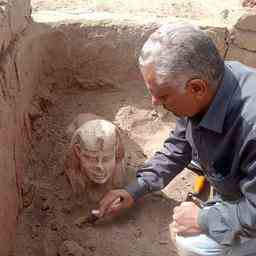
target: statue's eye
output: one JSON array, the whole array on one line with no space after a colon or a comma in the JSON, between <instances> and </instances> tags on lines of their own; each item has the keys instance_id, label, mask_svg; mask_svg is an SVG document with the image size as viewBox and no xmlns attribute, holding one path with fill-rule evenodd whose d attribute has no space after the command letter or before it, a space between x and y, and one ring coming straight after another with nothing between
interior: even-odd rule
<instances>
[{"instance_id":1,"label":"statue's eye","mask_svg":"<svg viewBox=\"0 0 256 256\"><path fill-rule=\"evenodd\" d=\"M97 162L97 156L83 155L84 158L88 161L93 162Z\"/></svg>"}]
</instances>

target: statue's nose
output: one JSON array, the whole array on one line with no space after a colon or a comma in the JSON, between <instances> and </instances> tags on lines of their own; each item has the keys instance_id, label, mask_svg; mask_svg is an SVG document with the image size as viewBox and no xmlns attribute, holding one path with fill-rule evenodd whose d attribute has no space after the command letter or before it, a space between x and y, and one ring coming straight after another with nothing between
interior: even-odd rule
<instances>
[{"instance_id":1,"label":"statue's nose","mask_svg":"<svg viewBox=\"0 0 256 256\"><path fill-rule=\"evenodd\" d=\"M99 160L97 163L96 167L98 171L99 169L99 171L103 170L103 168L102 161Z\"/></svg>"}]
</instances>

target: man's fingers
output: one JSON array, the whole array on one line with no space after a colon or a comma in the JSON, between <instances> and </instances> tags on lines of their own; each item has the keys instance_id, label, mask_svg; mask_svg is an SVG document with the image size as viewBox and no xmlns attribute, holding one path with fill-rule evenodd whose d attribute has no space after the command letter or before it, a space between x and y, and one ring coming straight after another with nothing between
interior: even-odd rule
<instances>
[{"instance_id":1,"label":"man's fingers","mask_svg":"<svg viewBox=\"0 0 256 256\"><path fill-rule=\"evenodd\" d=\"M101 200L99 209L100 213L100 217L104 216L104 215L109 213L113 211L113 210L116 211L120 210L124 205L125 201L124 196L123 198L124 191L120 190L113 190L109 192L108 192L106 196Z\"/></svg>"},{"instance_id":2,"label":"man's fingers","mask_svg":"<svg viewBox=\"0 0 256 256\"><path fill-rule=\"evenodd\" d=\"M179 212L180 210L180 206L176 206L173 210L174 215L175 214Z\"/></svg>"},{"instance_id":3,"label":"man's fingers","mask_svg":"<svg viewBox=\"0 0 256 256\"><path fill-rule=\"evenodd\" d=\"M173 210L174 215L181 215L184 211L185 208L194 206L196 205L192 202L183 202L178 206L176 206Z\"/></svg>"},{"instance_id":4,"label":"man's fingers","mask_svg":"<svg viewBox=\"0 0 256 256\"><path fill-rule=\"evenodd\" d=\"M120 197L116 199L115 200L111 205L111 208L120 208L122 205L122 201Z\"/></svg>"},{"instance_id":5,"label":"man's fingers","mask_svg":"<svg viewBox=\"0 0 256 256\"><path fill-rule=\"evenodd\" d=\"M107 194L100 203L99 212L99 216L97 217L100 217L104 216L105 213L108 212L108 208L110 208L113 203L119 198L117 195L113 194L110 192L111 193Z\"/></svg>"},{"instance_id":6,"label":"man's fingers","mask_svg":"<svg viewBox=\"0 0 256 256\"><path fill-rule=\"evenodd\" d=\"M189 207L193 205L195 205L195 203L194 202L184 201L186 202L182 202L180 206L181 207Z\"/></svg>"},{"instance_id":7,"label":"man's fingers","mask_svg":"<svg viewBox=\"0 0 256 256\"><path fill-rule=\"evenodd\" d=\"M107 193L106 195L101 201L99 205L99 214L97 215L96 216L100 218L107 214L120 211L122 209L129 208L134 204L134 200L132 196L125 190L121 189L113 190Z\"/></svg>"},{"instance_id":8,"label":"man's fingers","mask_svg":"<svg viewBox=\"0 0 256 256\"><path fill-rule=\"evenodd\" d=\"M115 196L111 191L108 193L107 192L107 196L106 194L102 200L101 200L99 204L100 206L101 207L109 204L109 202L111 202L115 199L112 199L116 197Z\"/></svg>"},{"instance_id":9,"label":"man's fingers","mask_svg":"<svg viewBox=\"0 0 256 256\"><path fill-rule=\"evenodd\" d=\"M123 207L121 202L119 203L115 203L114 201L113 205L112 203L108 209L107 208L106 214L110 215L115 214L115 213L120 211Z\"/></svg>"},{"instance_id":10,"label":"man's fingers","mask_svg":"<svg viewBox=\"0 0 256 256\"><path fill-rule=\"evenodd\" d=\"M185 236L198 234L198 230L194 228L189 228L174 221L173 224L173 230L172 230L175 234Z\"/></svg>"},{"instance_id":11,"label":"man's fingers","mask_svg":"<svg viewBox=\"0 0 256 256\"><path fill-rule=\"evenodd\" d=\"M184 202L179 206L174 208L173 218L174 228L174 232L179 235L193 235L202 233L202 231L199 225L197 220L198 218L199 209L197 205L192 202Z\"/></svg>"},{"instance_id":12,"label":"man's fingers","mask_svg":"<svg viewBox=\"0 0 256 256\"><path fill-rule=\"evenodd\" d=\"M107 210L107 214L110 213L117 212L117 211L121 210L122 206L123 208L120 196L119 198L115 199L109 206Z\"/></svg>"},{"instance_id":13,"label":"man's fingers","mask_svg":"<svg viewBox=\"0 0 256 256\"><path fill-rule=\"evenodd\" d=\"M183 214L178 212L173 215L173 220L177 222L180 222L180 219L182 222L182 218Z\"/></svg>"},{"instance_id":14,"label":"man's fingers","mask_svg":"<svg viewBox=\"0 0 256 256\"><path fill-rule=\"evenodd\" d=\"M174 221L174 227L175 233L180 234L183 232L185 232L187 228L184 226L179 224L178 222Z\"/></svg>"},{"instance_id":15,"label":"man's fingers","mask_svg":"<svg viewBox=\"0 0 256 256\"><path fill-rule=\"evenodd\" d=\"M176 213L181 211L183 207L188 207L192 205L194 205L194 203L193 202L189 202L185 201L186 202L182 202L179 206L174 207L173 212Z\"/></svg>"}]
</instances>

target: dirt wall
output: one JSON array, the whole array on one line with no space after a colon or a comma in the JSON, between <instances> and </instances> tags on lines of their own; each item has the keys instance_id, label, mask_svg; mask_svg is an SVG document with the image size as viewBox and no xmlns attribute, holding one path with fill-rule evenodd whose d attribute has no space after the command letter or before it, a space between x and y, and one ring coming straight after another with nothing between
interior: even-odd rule
<instances>
[{"instance_id":1,"label":"dirt wall","mask_svg":"<svg viewBox=\"0 0 256 256\"><path fill-rule=\"evenodd\" d=\"M44 62L50 64L41 66L41 76L46 81L49 79L55 80L55 85L50 85L51 89L57 86L70 86L74 85L86 89L100 88L104 86L121 88L129 85L134 86L138 83L143 83L141 75L138 66L138 58L141 47L150 34L160 25L155 23L149 24L140 24L129 22L98 21L94 22L86 20L75 21L68 21L57 23L50 23L45 26L35 24L33 31L36 31L31 39L33 40L33 47L39 46L49 53L48 57L44 57ZM228 30L224 27L217 27L201 26L213 39L217 45L223 57L225 56L228 48L227 44L229 35Z\"/></svg>"},{"instance_id":2,"label":"dirt wall","mask_svg":"<svg viewBox=\"0 0 256 256\"><path fill-rule=\"evenodd\" d=\"M231 31L230 44L227 56L228 59L233 59L238 60L250 66L255 67L256 67L256 25L255 27L256 21L256 12L255 10L251 10L251 11L246 14L245 14L240 18L239 19L237 23Z\"/></svg>"},{"instance_id":3,"label":"dirt wall","mask_svg":"<svg viewBox=\"0 0 256 256\"><path fill-rule=\"evenodd\" d=\"M26 108L26 97L23 88L26 84L21 83L20 78L19 67L15 60L15 56L17 51L16 47L20 37L30 21L30 0L2 0L0 3L0 132L0 142L1 146L0 153L0 202L1 206L0 215L0 255L7 255L11 245L15 238L18 211L20 207L19 193L20 187L19 180L22 175L23 163L23 158L25 154L25 148L22 146L28 144L24 119Z\"/></svg>"}]
</instances>

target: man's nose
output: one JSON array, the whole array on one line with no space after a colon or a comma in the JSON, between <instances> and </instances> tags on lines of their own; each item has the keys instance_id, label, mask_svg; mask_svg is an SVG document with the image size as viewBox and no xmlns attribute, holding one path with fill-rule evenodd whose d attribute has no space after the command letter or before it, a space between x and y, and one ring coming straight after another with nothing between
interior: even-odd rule
<instances>
[{"instance_id":1,"label":"man's nose","mask_svg":"<svg viewBox=\"0 0 256 256\"><path fill-rule=\"evenodd\" d=\"M156 97L152 95L151 96L152 105L154 106L157 106L162 104L160 100Z\"/></svg>"}]
</instances>

